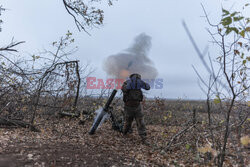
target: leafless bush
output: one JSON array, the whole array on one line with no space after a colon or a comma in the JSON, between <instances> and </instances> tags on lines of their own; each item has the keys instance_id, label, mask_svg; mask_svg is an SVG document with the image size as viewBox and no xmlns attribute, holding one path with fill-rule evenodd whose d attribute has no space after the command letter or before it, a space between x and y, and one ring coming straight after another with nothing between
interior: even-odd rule
<instances>
[{"instance_id":1,"label":"leafless bush","mask_svg":"<svg viewBox=\"0 0 250 167\"><path fill-rule=\"evenodd\" d=\"M45 113L53 115L57 112L65 111L74 112L79 112L77 106L80 96L80 92L84 91L85 87L81 86L81 79L86 77L88 65L80 68L79 61L75 60L71 60L67 57L76 51L75 47L70 48L74 40L71 36L72 35L69 31L64 38L62 38L57 42L53 42L53 50L46 50L40 53L31 56L32 60L23 60L12 54L12 52L16 52L15 47L23 42L12 42L8 45L6 47L0 48L1 72L0 89L1 112L2 118L7 118L13 120L19 120L28 121L30 126L34 124L37 113Z\"/></svg>"},{"instance_id":2,"label":"leafless bush","mask_svg":"<svg viewBox=\"0 0 250 167\"><path fill-rule=\"evenodd\" d=\"M250 79L248 75L249 71L249 57L245 54L249 52L249 40L250 42L249 33L249 18L242 16L240 12L232 12L222 9L223 14L221 21L217 24L212 24L203 6L205 17L211 29L207 29L212 38L212 42L217 45L221 54L211 58L209 54L208 55L209 64L205 59L205 54L201 53L185 23L183 25L197 53L210 76L208 81L201 76L194 66L194 69L205 88L202 88L203 92L207 95L208 128L210 133L209 137L212 143L212 147L218 151L217 157L217 165L222 167L226 156L226 151L228 144L229 137L234 141L233 132L237 133L238 143L239 143L241 128L246 121L249 115L249 110L246 104L250 86L249 83ZM212 111L215 106L219 107L220 112L215 116ZM239 154L239 151L236 151L238 157L243 157Z\"/></svg>"}]
</instances>

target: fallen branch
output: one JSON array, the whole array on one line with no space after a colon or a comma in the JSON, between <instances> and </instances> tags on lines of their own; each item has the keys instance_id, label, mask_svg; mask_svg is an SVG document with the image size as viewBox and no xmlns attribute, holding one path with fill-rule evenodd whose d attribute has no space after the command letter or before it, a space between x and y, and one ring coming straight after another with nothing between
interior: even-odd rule
<instances>
[{"instance_id":1,"label":"fallen branch","mask_svg":"<svg viewBox=\"0 0 250 167\"><path fill-rule=\"evenodd\" d=\"M193 124L193 125L186 128L182 130L178 133L174 135L168 143L165 149L164 150L168 151L171 146L173 142L177 137L182 135L186 132L194 127L195 127L196 124Z\"/></svg>"},{"instance_id":2,"label":"fallen branch","mask_svg":"<svg viewBox=\"0 0 250 167\"><path fill-rule=\"evenodd\" d=\"M74 117L78 118L80 115L80 113L74 113L64 112L60 112L58 113L61 118L66 116L74 118Z\"/></svg>"},{"instance_id":3,"label":"fallen branch","mask_svg":"<svg viewBox=\"0 0 250 167\"><path fill-rule=\"evenodd\" d=\"M30 128L32 132L33 131L35 132L39 132L41 131L34 126L26 122L18 120L11 120L6 118L2 118L1 116L0 121L0 125L11 126L16 126L26 128Z\"/></svg>"}]
</instances>

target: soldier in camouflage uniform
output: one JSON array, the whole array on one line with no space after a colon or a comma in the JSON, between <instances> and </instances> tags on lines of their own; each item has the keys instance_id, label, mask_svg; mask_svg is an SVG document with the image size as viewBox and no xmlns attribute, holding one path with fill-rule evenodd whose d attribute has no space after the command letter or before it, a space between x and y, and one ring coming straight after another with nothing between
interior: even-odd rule
<instances>
[{"instance_id":1,"label":"soldier in camouflage uniform","mask_svg":"<svg viewBox=\"0 0 250 167\"><path fill-rule=\"evenodd\" d=\"M122 87L124 105L125 121L123 129L123 134L126 135L129 131L131 128L131 126L134 118L136 120L137 128L139 134L141 138L143 143L148 144L146 141L146 128L144 123L142 110L141 107L141 102L143 99L143 95L141 89L149 90L150 88L149 84L148 84L141 80L141 76L138 74L131 74L129 78L129 80L125 81Z\"/></svg>"}]
</instances>

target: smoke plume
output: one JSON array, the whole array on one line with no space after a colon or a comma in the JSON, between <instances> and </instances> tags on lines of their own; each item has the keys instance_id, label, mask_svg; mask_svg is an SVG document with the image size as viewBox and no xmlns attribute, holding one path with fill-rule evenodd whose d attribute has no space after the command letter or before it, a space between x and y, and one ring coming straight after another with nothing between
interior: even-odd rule
<instances>
[{"instance_id":1,"label":"smoke plume","mask_svg":"<svg viewBox=\"0 0 250 167\"><path fill-rule=\"evenodd\" d=\"M129 75L133 73L137 73L141 75L144 79L155 79L158 73L152 61L152 60L149 59L148 54L151 48L151 37L147 35L144 33L141 34L135 37L133 45L128 48L120 53L113 55L109 56L104 62L104 66L103 67L106 72L109 76L112 76L118 78L125 78L129 76Z\"/></svg>"}]
</instances>

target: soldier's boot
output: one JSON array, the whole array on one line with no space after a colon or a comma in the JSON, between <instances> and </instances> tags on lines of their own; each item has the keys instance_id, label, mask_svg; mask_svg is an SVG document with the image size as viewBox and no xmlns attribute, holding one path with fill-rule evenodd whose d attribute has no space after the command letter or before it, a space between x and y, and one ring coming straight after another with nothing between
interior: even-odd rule
<instances>
[{"instance_id":1,"label":"soldier's boot","mask_svg":"<svg viewBox=\"0 0 250 167\"><path fill-rule=\"evenodd\" d=\"M142 138L141 136L141 141L143 145L150 146L150 144L145 136L143 136Z\"/></svg>"},{"instance_id":2,"label":"soldier's boot","mask_svg":"<svg viewBox=\"0 0 250 167\"><path fill-rule=\"evenodd\" d=\"M130 134L134 133L133 132L133 131L132 127L130 127L127 133Z\"/></svg>"}]
</instances>

